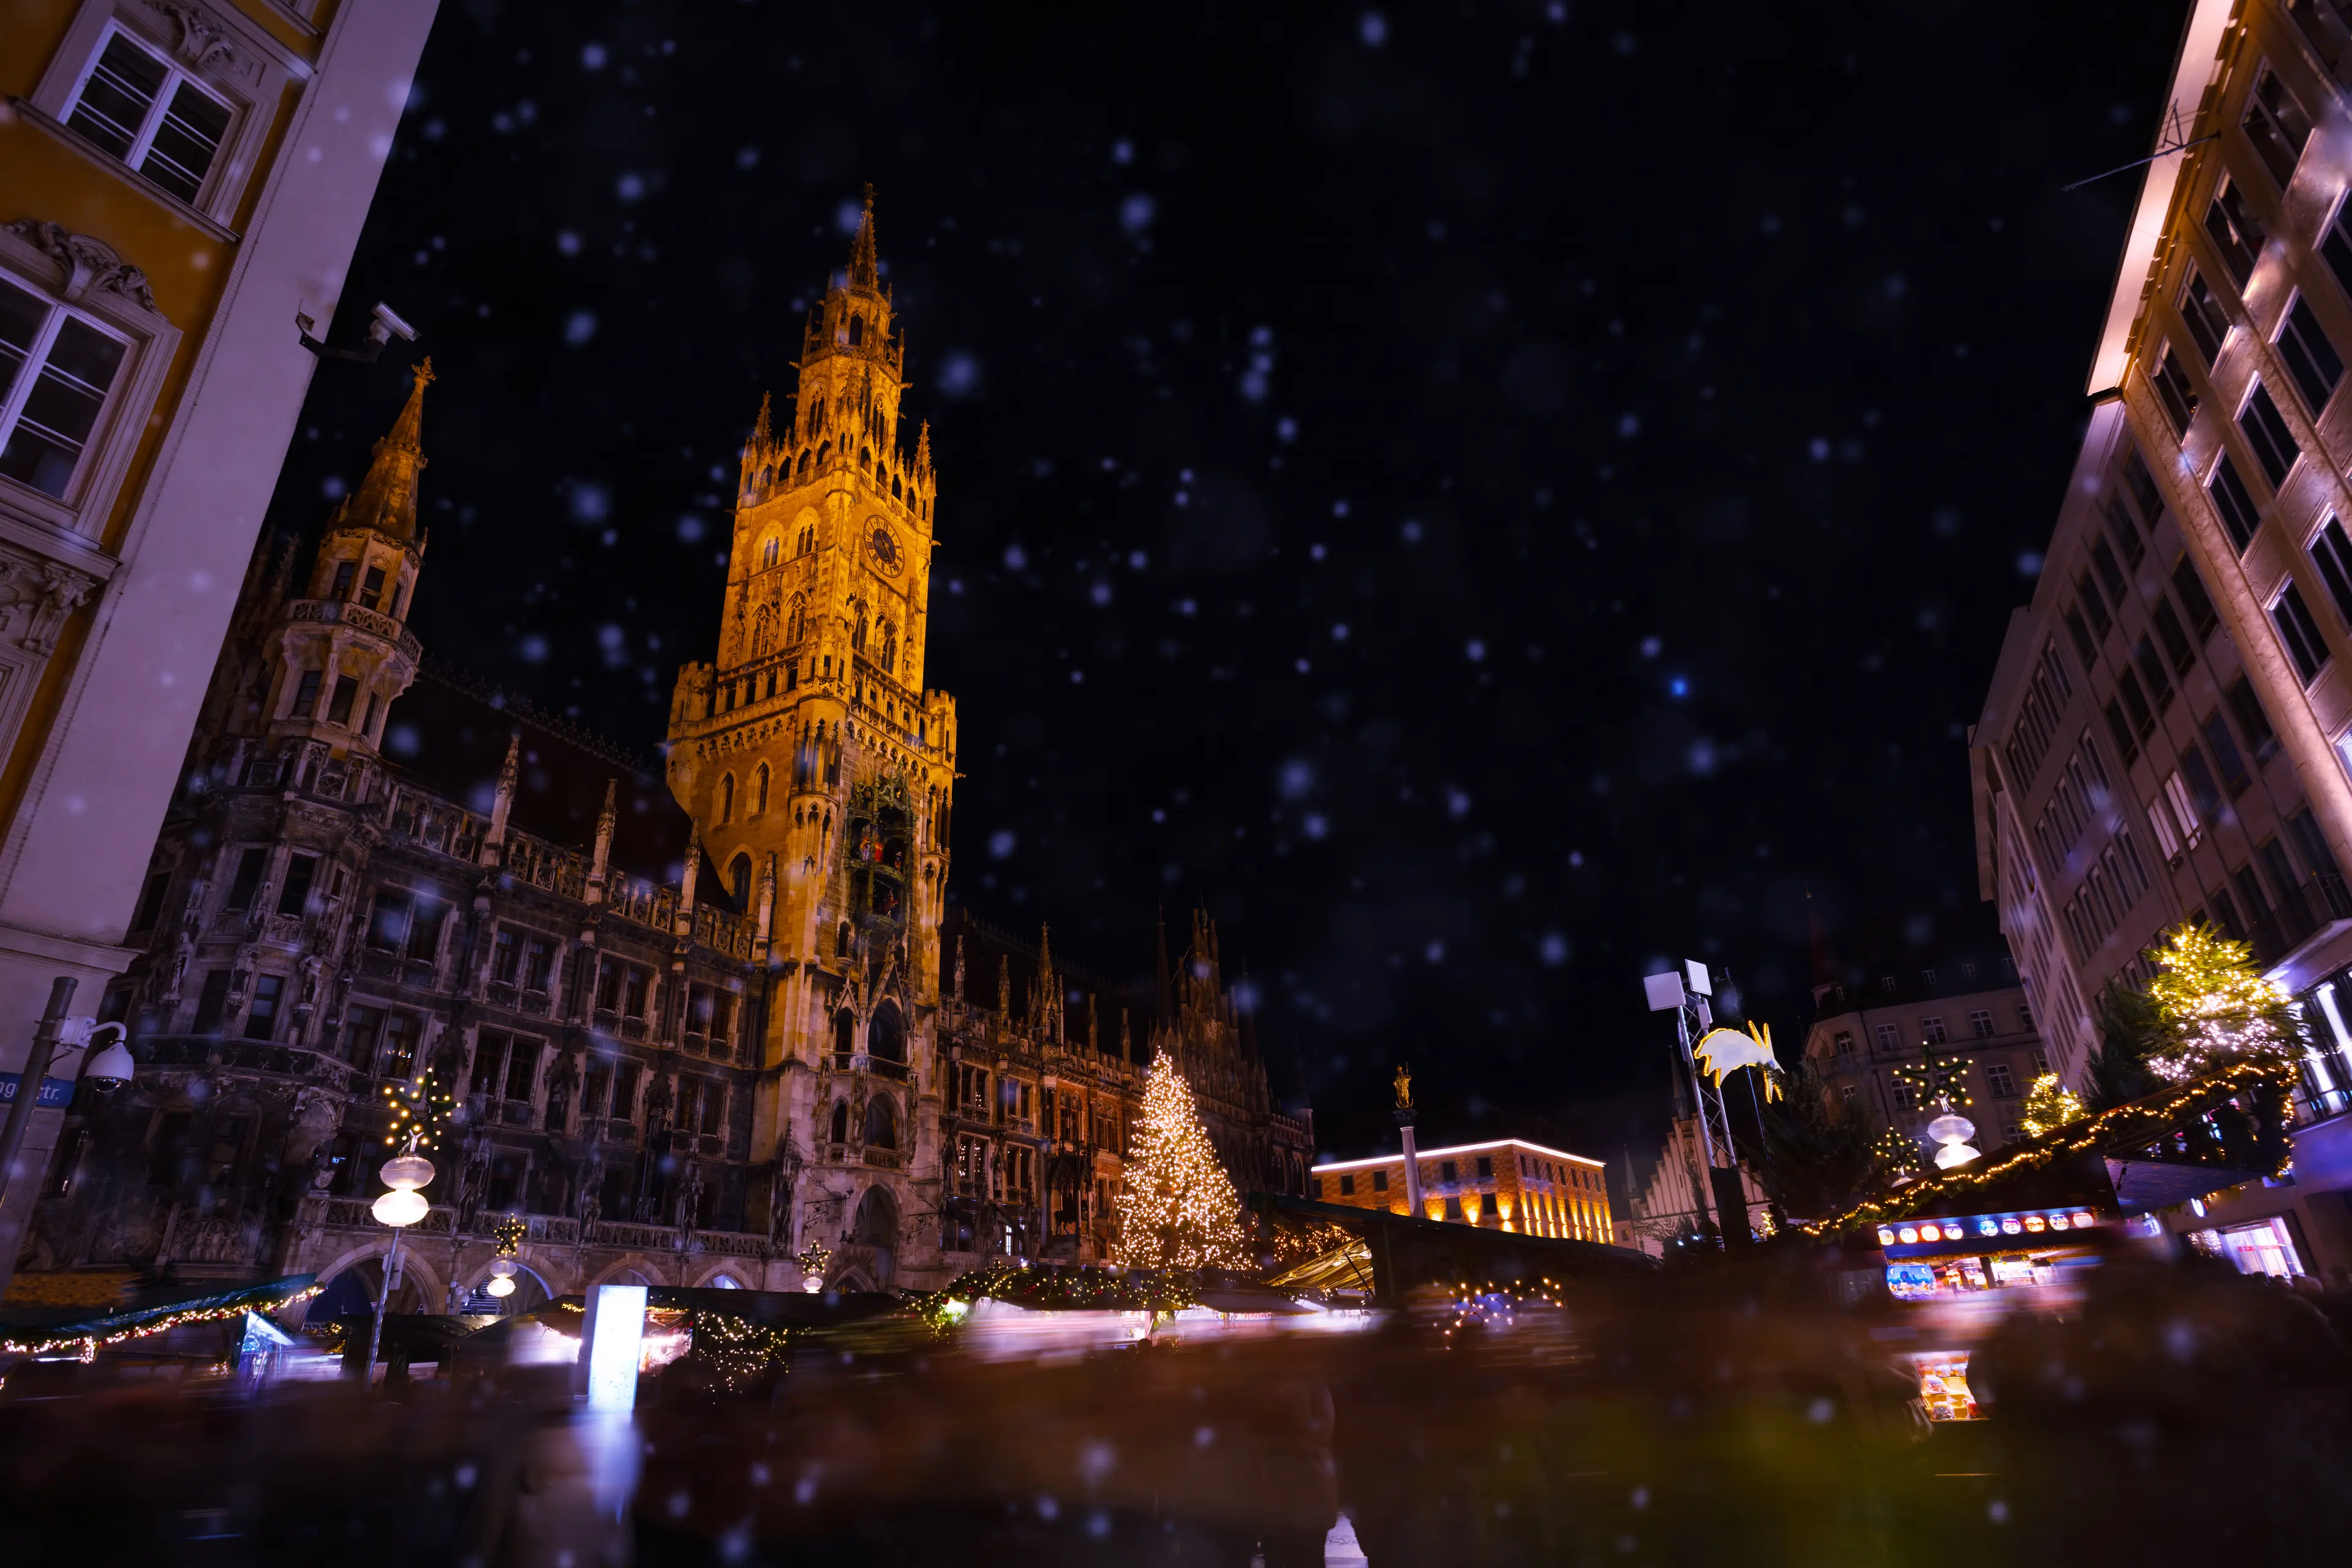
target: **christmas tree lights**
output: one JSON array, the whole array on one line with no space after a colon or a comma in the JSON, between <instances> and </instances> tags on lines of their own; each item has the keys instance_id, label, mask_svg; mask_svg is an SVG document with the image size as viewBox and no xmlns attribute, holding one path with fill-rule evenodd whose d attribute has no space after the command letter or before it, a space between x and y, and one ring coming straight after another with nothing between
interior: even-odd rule
<instances>
[{"instance_id":1,"label":"christmas tree lights","mask_svg":"<svg viewBox=\"0 0 2352 1568\"><path fill-rule=\"evenodd\" d=\"M2149 955L2158 969L2147 989L2159 1019L2158 1041L2146 1061L2148 1069L2176 1084L2242 1061L2284 1066L2294 1063L2298 1028L2284 988L2263 977L2245 943L2230 940L2208 923L2177 926Z\"/></svg>"},{"instance_id":2,"label":"christmas tree lights","mask_svg":"<svg viewBox=\"0 0 2352 1568\"><path fill-rule=\"evenodd\" d=\"M2034 1079L2023 1108L2020 1124L2029 1138L2035 1138L2080 1120L2087 1113L2081 1099L2064 1087L2056 1073L2043 1073Z\"/></svg>"},{"instance_id":3,"label":"christmas tree lights","mask_svg":"<svg viewBox=\"0 0 2352 1568\"><path fill-rule=\"evenodd\" d=\"M1190 1089L1172 1058L1161 1050L1150 1068L1124 1192L1117 1200L1120 1231L1116 1251L1118 1260L1133 1268L1188 1271L1214 1267L1245 1268L1249 1261L1246 1239L1239 1221L1239 1198L1202 1126Z\"/></svg>"}]
</instances>

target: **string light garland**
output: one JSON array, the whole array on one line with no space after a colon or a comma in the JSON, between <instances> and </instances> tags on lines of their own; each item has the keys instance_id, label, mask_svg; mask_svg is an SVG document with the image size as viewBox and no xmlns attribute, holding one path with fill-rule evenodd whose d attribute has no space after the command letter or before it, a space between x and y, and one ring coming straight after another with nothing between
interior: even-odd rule
<instances>
[{"instance_id":1,"label":"string light garland","mask_svg":"<svg viewBox=\"0 0 2352 1568\"><path fill-rule=\"evenodd\" d=\"M738 1394L772 1370L789 1372L789 1351L795 1332L790 1329L761 1324L727 1313L698 1309L690 1314L691 1353L730 1394Z\"/></svg>"},{"instance_id":2,"label":"string light garland","mask_svg":"<svg viewBox=\"0 0 2352 1568\"><path fill-rule=\"evenodd\" d=\"M167 1332L176 1328L243 1317L248 1312L272 1312L307 1301L320 1293L322 1287L315 1283L275 1300L185 1309L101 1334L68 1334L23 1341L0 1339L0 1354L44 1356L69 1347L79 1347L82 1361L93 1360L97 1351L131 1340Z\"/></svg>"},{"instance_id":3,"label":"string light garland","mask_svg":"<svg viewBox=\"0 0 2352 1568\"><path fill-rule=\"evenodd\" d=\"M951 1328L965 1319L971 1302L985 1298L1038 1310L1171 1310L1191 1304L1195 1298L1178 1281L1150 1279L1136 1273L1112 1273L1097 1268L1058 1268L992 1264L965 1273L940 1290L908 1298L906 1310L929 1321L936 1331Z\"/></svg>"},{"instance_id":4,"label":"string light garland","mask_svg":"<svg viewBox=\"0 0 2352 1568\"><path fill-rule=\"evenodd\" d=\"M2020 1125L2029 1138L2036 1138L2083 1119L2087 1110L2080 1098L2065 1088L2057 1074L2048 1071L2034 1079L2021 1111Z\"/></svg>"},{"instance_id":5,"label":"string light garland","mask_svg":"<svg viewBox=\"0 0 2352 1568\"><path fill-rule=\"evenodd\" d=\"M1140 1116L1135 1122L1125 1189L1118 1198L1119 1233L1114 1256L1129 1266L1165 1272L1218 1267L1245 1268L1250 1251L1239 1219L1240 1199L1202 1125L1190 1088L1171 1057L1163 1049L1156 1054L1148 1073Z\"/></svg>"},{"instance_id":6,"label":"string light garland","mask_svg":"<svg viewBox=\"0 0 2352 1568\"><path fill-rule=\"evenodd\" d=\"M2241 1094L2265 1090L2284 1093L2293 1065L2270 1059L2247 1059L2168 1090L2113 1108L2029 1142L2012 1146L1981 1164L1946 1173L1884 1196L1866 1200L1836 1217L1800 1226L1809 1237L1822 1237L1910 1214L1947 1198L1957 1199L1991 1182L2041 1169L2107 1142L2123 1142L2133 1121L2147 1122L2147 1144L2171 1139L2171 1122L2201 1101L2221 1102Z\"/></svg>"},{"instance_id":7,"label":"string light garland","mask_svg":"<svg viewBox=\"0 0 2352 1568\"><path fill-rule=\"evenodd\" d=\"M1465 1281L1455 1284L1454 1300L1447 1309L1454 1314L1452 1321L1442 1330L1442 1337L1450 1342L1454 1331L1465 1326L1493 1327L1508 1325L1516 1312L1535 1304L1555 1308L1566 1306L1561 1295L1562 1285L1548 1277L1531 1285L1519 1282L1489 1282L1474 1289Z\"/></svg>"}]
</instances>

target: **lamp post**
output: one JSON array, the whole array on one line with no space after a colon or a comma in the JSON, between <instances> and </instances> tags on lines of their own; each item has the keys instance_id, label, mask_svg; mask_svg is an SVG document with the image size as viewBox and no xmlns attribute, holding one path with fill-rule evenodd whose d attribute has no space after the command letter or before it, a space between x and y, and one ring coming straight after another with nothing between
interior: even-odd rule
<instances>
[{"instance_id":1,"label":"lamp post","mask_svg":"<svg viewBox=\"0 0 2352 1568\"><path fill-rule=\"evenodd\" d=\"M373 1217L393 1229L393 1243L385 1257L377 1306L372 1324L368 1356L362 1377L372 1380L392 1282L398 1259L402 1231L425 1218L431 1205L420 1190L433 1180L436 1170L430 1162L415 1152L417 1133L411 1132L408 1151L383 1164L379 1173L389 1190L371 1205Z\"/></svg>"}]
</instances>

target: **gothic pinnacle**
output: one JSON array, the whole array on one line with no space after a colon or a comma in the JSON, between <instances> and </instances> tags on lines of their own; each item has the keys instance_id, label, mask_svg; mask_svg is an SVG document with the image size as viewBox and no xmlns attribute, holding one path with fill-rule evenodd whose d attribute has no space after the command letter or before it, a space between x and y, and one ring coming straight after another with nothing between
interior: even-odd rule
<instances>
[{"instance_id":1,"label":"gothic pinnacle","mask_svg":"<svg viewBox=\"0 0 2352 1568\"><path fill-rule=\"evenodd\" d=\"M356 490L340 505L331 526L368 528L404 542L415 535L418 476L425 462L421 451L422 403L425 387L436 379L429 357L413 368L413 385L407 400L390 432L374 444L368 471Z\"/></svg>"},{"instance_id":2,"label":"gothic pinnacle","mask_svg":"<svg viewBox=\"0 0 2352 1568\"><path fill-rule=\"evenodd\" d=\"M757 416L751 439L756 447L763 449L773 445L771 414L772 399L770 394L763 392Z\"/></svg>"},{"instance_id":3,"label":"gothic pinnacle","mask_svg":"<svg viewBox=\"0 0 2352 1568\"><path fill-rule=\"evenodd\" d=\"M865 186L864 206L850 256L847 272L849 285L854 288L874 289L877 286L878 271L876 245L873 188L869 184Z\"/></svg>"}]
</instances>

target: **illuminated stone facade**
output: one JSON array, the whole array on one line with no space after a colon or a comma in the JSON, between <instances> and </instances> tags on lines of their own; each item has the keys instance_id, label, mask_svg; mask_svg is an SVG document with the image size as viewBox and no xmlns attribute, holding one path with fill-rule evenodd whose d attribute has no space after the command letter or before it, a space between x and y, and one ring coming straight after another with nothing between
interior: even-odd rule
<instances>
[{"instance_id":1,"label":"illuminated stone facade","mask_svg":"<svg viewBox=\"0 0 2352 1568\"><path fill-rule=\"evenodd\" d=\"M316 1271L341 1310L373 1300L389 1234L367 1214L385 1148L383 1090L429 1068L459 1101L394 1301L409 1310L478 1307L500 1217L526 1222L515 1310L607 1280L795 1288L812 1245L836 1285L931 1286L991 1256L1092 1260L1108 1256L1121 1156L1153 1048L1175 1053L1238 1188L1302 1192L1313 1153L1311 1120L1277 1103L1203 914L1173 966L1160 940L1158 984L1107 985L944 906L954 706L919 689L932 487L928 454L893 456L900 349L888 335L868 225L803 353L803 414L754 430L716 661L682 673L667 773L426 663L406 620L423 574L425 370L301 576L289 552L255 562L131 924L142 954L106 994L104 1012L132 1023L141 1070L128 1088L76 1098L42 1184L34 1267L170 1268L187 1276Z\"/></svg>"},{"instance_id":2,"label":"illuminated stone facade","mask_svg":"<svg viewBox=\"0 0 2352 1568\"><path fill-rule=\"evenodd\" d=\"M1513 1139L1417 1152L1424 1218L1547 1237L1612 1243L1612 1224L1604 1168L1601 1162ZM1410 1212L1402 1155L1322 1164L1313 1169L1309 1194L1324 1202L1404 1214Z\"/></svg>"}]
</instances>

